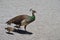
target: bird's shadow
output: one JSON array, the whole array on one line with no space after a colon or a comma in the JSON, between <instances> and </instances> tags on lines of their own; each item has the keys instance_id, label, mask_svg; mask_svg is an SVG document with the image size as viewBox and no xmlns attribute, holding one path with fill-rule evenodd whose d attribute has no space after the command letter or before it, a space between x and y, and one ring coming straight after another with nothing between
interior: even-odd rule
<instances>
[{"instance_id":1,"label":"bird's shadow","mask_svg":"<svg viewBox=\"0 0 60 40\"><path fill-rule=\"evenodd\" d=\"M15 32L21 34L30 34L30 35L34 33L23 30L20 30L16 29L12 32Z\"/></svg>"}]
</instances>

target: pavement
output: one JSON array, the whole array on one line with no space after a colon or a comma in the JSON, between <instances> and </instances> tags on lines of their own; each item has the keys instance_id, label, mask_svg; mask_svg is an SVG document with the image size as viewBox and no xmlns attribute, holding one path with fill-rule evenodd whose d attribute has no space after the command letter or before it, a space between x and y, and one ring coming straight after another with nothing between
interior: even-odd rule
<instances>
[{"instance_id":1,"label":"pavement","mask_svg":"<svg viewBox=\"0 0 60 40\"><path fill-rule=\"evenodd\" d=\"M0 0L0 40L60 40L60 0ZM21 30L16 31L18 30L16 30L12 32L13 34L13 35L6 32L8 31L4 29L10 25L7 25L6 23L7 21L12 18L16 16L24 14L29 15L31 15L31 12L28 10L31 9L31 8L37 11L36 15L35 13L36 19L36 20L27 26L27 30L25 33L23 26L21 26ZM10 26L12 27L15 25L13 24Z\"/></svg>"}]
</instances>

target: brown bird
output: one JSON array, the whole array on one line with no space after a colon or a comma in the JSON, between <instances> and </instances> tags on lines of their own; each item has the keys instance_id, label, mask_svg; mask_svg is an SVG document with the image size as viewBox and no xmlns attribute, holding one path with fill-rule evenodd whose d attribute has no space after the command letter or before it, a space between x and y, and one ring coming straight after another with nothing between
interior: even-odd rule
<instances>
[{"instance_id":1,"label":"brown bird","mask_svg":"<svg viewBox=\"0 0 60 40\"><path fill-rule=\"evenodd\" d=\"M8 28L4 28L10 33L12 31L14 31L14 28L10 27L6 27Z\"/></svg>"},{"instance_id":2,"label":"brown bird","mask_svg":"<svg viewBox=\"0 0 60 40\"><path fill-rule=\"evenodd\" d=\"M32 11L32 16L26 15L20 15L13 18L6 22L6 23L10 25L12 23L17 25L19 25L15 27L20 28L20 26L24 26L25 32L26 30L27 25L34 21L35 19L35 15L33 14L37 12L36 11L31 9L29 10Z\"/></svg>"}]
</instances>

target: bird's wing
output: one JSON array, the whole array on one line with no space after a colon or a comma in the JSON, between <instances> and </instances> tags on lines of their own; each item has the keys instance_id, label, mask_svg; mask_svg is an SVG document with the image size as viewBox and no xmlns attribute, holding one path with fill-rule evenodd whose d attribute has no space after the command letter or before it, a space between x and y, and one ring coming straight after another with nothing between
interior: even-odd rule
<instances>
[{"instance_id":1,"label":"bird's wing","mask_svg":"<svg viewBox=\"0 0 60 40\"><path fill-rule=\"evenodd\" d=\"M31 16L25 15L21 15L17 16L13 18L6 22L9 23L11 24L12 23L18 24L21 23L22 20L27 19Z\"/></svg>"}]
</instances>

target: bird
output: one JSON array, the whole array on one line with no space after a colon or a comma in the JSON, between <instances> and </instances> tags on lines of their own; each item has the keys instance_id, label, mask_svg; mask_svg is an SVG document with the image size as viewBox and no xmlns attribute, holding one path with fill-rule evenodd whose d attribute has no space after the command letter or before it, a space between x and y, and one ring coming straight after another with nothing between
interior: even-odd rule
<instances>
[{"instance_id":1,"label":"bird","mask_svg":"<svg viewBox=\"0 0 60 40\"><path fill-rule=\"evenodd\" d=\"M34 21L35 21L36 17L35 16L36 11L31 9L29 10L33 13L32 14L31 16L27 15L19 15L11 19L6 22L8 25L11 25L12 22L13 24L17 25L19 25L14 27L20 28L20 26L24 26L25 32L26 30L27 25Z\"/></svg>"},{"instance_id":2,"label":"bird","mask_svg":"<svg viewBox=\"0 0 60 40\"><path fill-rule=\"evenodd\" d=\"M8 28L4 28L9 32L7 33L11 33L11 31L14 31L14 28L10 27L6 27Z\"/></svg>"}]
</instances>

